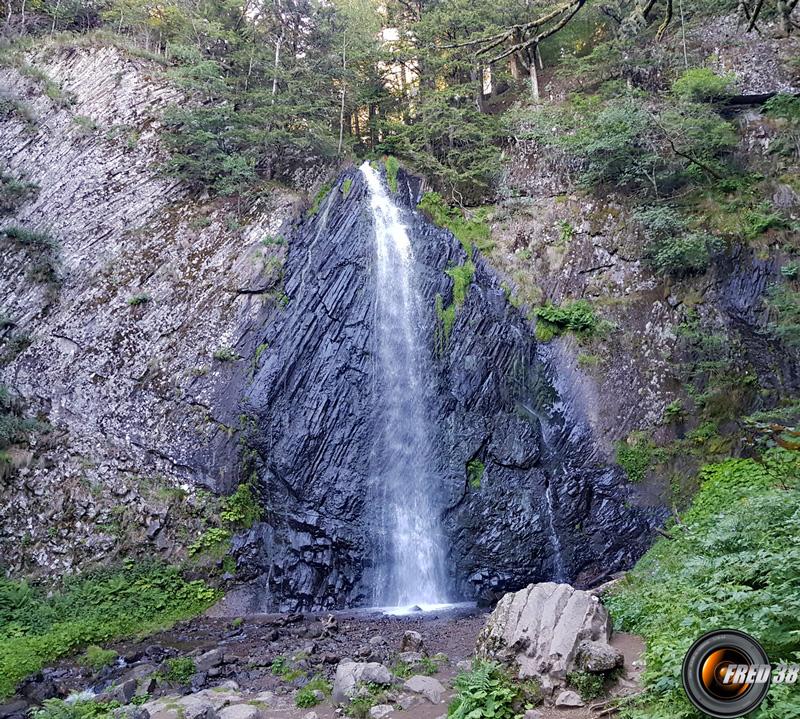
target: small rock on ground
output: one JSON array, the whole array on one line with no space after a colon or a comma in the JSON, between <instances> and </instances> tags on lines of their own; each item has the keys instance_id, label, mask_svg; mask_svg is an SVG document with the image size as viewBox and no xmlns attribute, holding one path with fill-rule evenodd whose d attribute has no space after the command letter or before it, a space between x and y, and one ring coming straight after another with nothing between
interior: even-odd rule
<instances>
[{"instance_id":1,"label":"small rock on ground","mask_svg":"<svg viewBox=\"0 0 800 719\"><path fill-rule=\"evenodd\" d=\"M424 643L422 635L419 632L411 630L407 630L403 635L401 642L400 649L401 652L411 651L418 652L422 652Z\"/></svg>"},{"instance_id":2,"label":"small rock on ground","mask_svg":"<svg viewBox=\"0 0 800 719\"><path fill-rule=\"evenodd\" d=\"M555 706L559 708L570 707L583 707L585 704L578 694L576 692L569 690L565 690L559 694L555 702Z\"/></svg>"},{"instance_id":3,"label":"small rock on ground","mask_svg":"<svg viewBox=\"0 0 800 719\"><path fill-rule=\"evenodd\" d=\"M444 695L444 687L439 681L432 677L419 675L416 675L409 678L403 685L406 690L423 696L429 701L434 704L441 703Z\"/></svg>"},{"instance_id":4,"label":"small rock on ground","mask_svg":"<svg viewBox=\"0 0 800 719\"><path fill-rule=\"evenodd\" d=\"M369 711L369 715L371 719L382 719L393 711L393 706L386 704L379 704L371 707Z\"/></svg>"}]
</instances>

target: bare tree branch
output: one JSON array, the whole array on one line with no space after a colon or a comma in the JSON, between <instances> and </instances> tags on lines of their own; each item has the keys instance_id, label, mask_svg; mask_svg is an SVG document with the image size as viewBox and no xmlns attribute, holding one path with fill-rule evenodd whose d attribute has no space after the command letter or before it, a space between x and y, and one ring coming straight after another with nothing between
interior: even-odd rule
<instances>
[{"instance_id":1,"label":"bare tree branch","mask_svg":"<svg viewBox=\"0 0 800 719\"><path fill-rule=\"evenodd\" d=\"M486 61L492 64L515 53L537 45L543 40L561 30L585 4L587 0L572 0L572 1L536 21L523 26L530 29L538 27L562 15L564 16L552 27L509 48L503 52ZM478 51L476 55L484 54L490 47Z\"/></svg>"},{"instance_id":2,"label":"bare tree branch","mask_svg":"<svg viewBox=\"0 0 800 719\"><path fill-rule=\"evenodd\" d=\"M756 24L759 15L763 7L764 0L758 0L756 5L751 16L750 22L747 28L747 33L753 30Z\"/></svg>"}]
</instances>

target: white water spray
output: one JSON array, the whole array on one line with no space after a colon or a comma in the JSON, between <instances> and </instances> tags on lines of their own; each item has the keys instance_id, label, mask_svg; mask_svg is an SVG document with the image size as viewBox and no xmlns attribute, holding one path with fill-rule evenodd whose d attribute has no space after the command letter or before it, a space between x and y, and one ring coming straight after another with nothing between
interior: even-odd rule
<instances>
[{"instance_id":1,"label":"white water spray","mask_svg":"<svg viewBox=\"0 0 800 719\"><path fill-rule=\"evenodd\" d=\"M434 496L432 432L426 417L421 380L424 362L420 339L419 304L413 281L414 266L412 248L398 209L389 197L378 174L367 162L360 167L368 185L375 228L377 289L376 326L381 388L380 432L372 457L375 476L382 488L385 529L381 586L376 587L375 599L378 604L399 607L417 605L423 609L446 602L444 571L444 543Z\"/></svg>"}]
</instances>

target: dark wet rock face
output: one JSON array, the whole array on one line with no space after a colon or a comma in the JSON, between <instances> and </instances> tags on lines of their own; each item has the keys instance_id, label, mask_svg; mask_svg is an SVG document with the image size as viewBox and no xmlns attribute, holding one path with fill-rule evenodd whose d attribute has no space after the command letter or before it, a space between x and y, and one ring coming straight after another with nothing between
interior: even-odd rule
<instances>
[{"instance_id":1,"label":"dark wet rock face","mask_svg":"<svg viewBox=\"0 0 800 719\"><path fill-rule=\"evenodd\" d=\"M435 227L414 209L421 188L415 179L400 174L400 191L392 198L404 208L415 259L427 350L433 363L424 391L438 450L430 491L437 497L446 534L452 599L494 600L501 593L561 574L579 582L629 566L647 547L659 510L639 507L618 470L605 465L588 429L556 372L546 347L538 347L526 320L508 304L495 276L479 258L474 279L444 352L437 351L435 297L440 292L446 306L452 298L452 283L445 270L467 258L452 234ZM240 609L317 609L370 604L378 574L376 563L381 534L380 472L371 467L371 451L376 434L376 408L381 389L374 334L374 231L366 185L357 170L346 172L314 216L302 220L293 231L286 271L287 308L263 332L268 345L246 401L255 425L253 436L268 517L236 544L240 574L253 584L238 595ZM478 459L485 467L479 486L467 480L467 463ZM353 182L346 197L343 191L345 179Z\"/></svg>"}]
</instances>

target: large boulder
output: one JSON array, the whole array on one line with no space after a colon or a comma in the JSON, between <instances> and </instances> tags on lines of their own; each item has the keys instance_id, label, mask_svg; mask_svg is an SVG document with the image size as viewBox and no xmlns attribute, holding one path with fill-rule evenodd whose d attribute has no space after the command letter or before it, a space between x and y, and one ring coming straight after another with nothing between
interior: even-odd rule
<instances>
[{"instance_id":1,"label":"large boulder","mask_svg":"<svg viewBox=\"0 0 800 719\"><path fill-rule=\"evenodd\" d=\"M386 667L376 662L354 662L350 660L342 660L337 667L332 690L332 698L335 703L349 703L356 695L360 686L365 684L390 685L392 681L392 675Z\"/></svg>"},{"instance_id":2,"label":"large boulder","mask_svg":"<svg viewBox=\"0 0 800 719\"><path fill-rule=\"evenodd\" d=\"M544 695L550 695L556 690L564 687L567 674L576 669L581 643L587 641L607 646L611 631L611 622L606 610L596 597L589 592L575 589L571 585L548 582L530 585L524 589L504 596L493 611L477 640L476 653L479 657L496 660L516 667L520 678L534 678L540 682Z\"/></svg>"}]
</instances>

